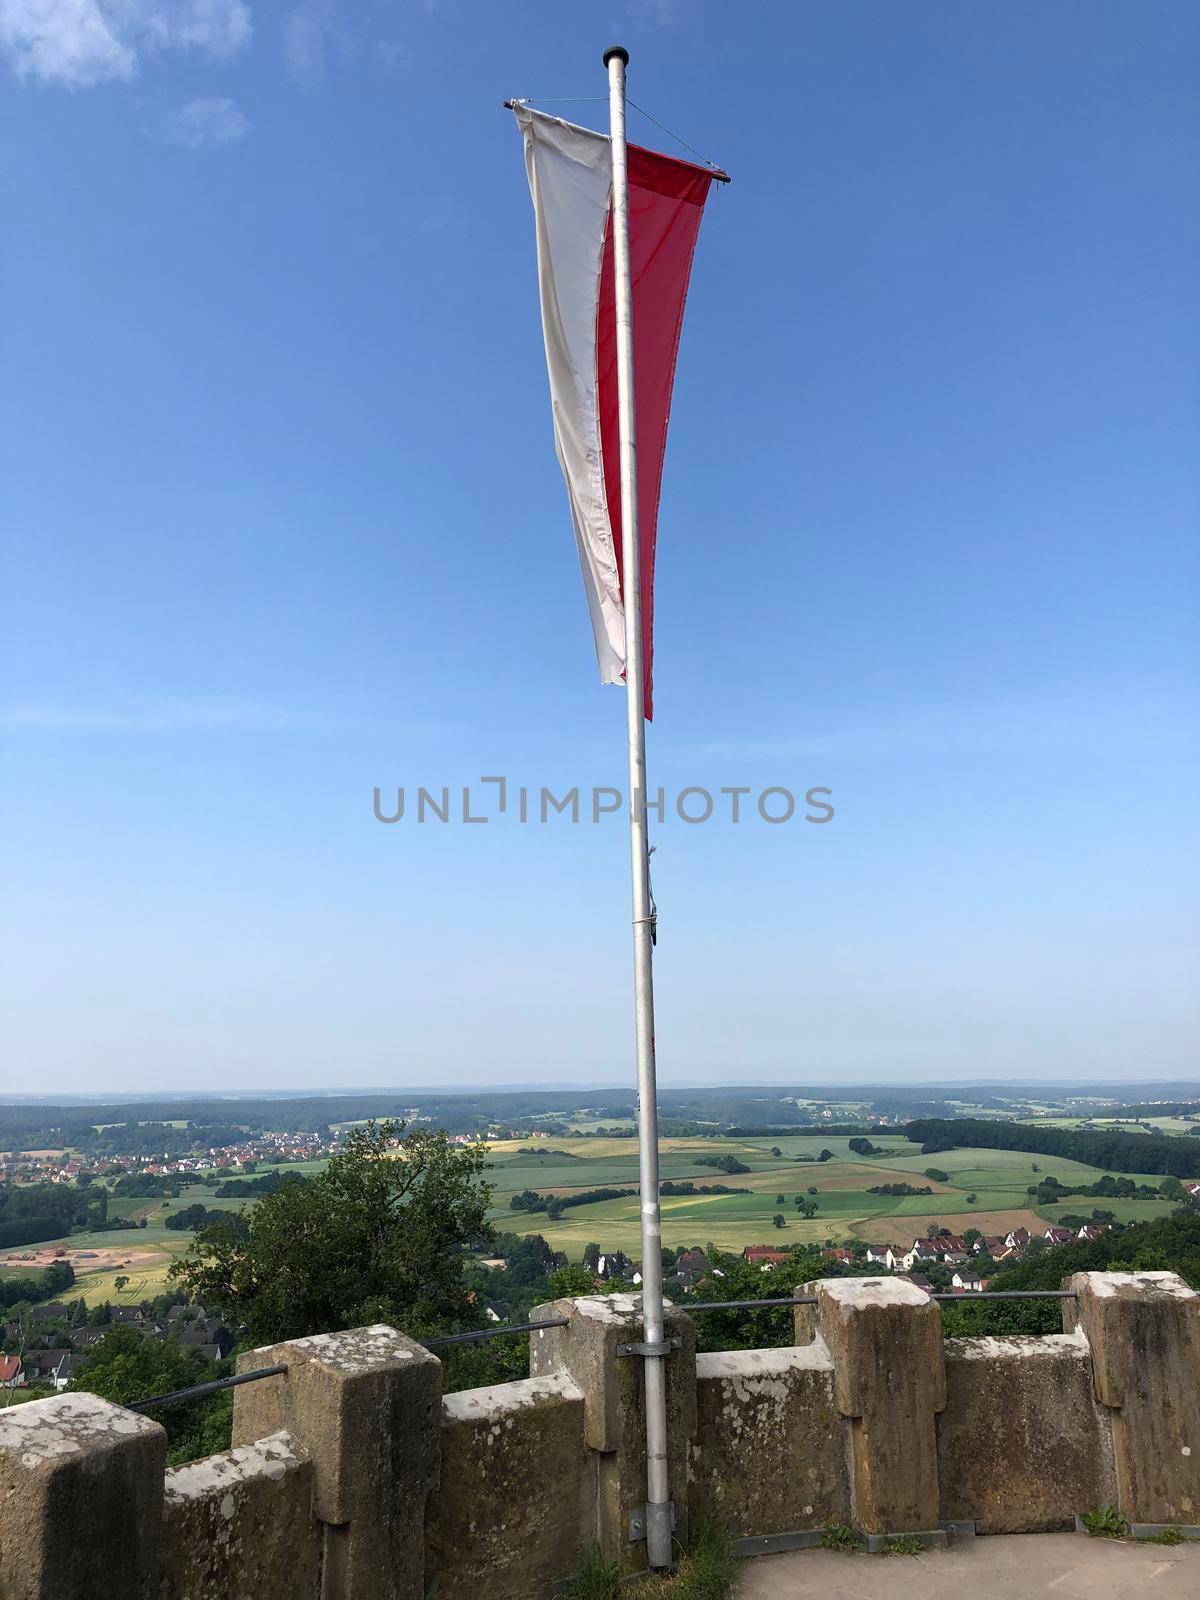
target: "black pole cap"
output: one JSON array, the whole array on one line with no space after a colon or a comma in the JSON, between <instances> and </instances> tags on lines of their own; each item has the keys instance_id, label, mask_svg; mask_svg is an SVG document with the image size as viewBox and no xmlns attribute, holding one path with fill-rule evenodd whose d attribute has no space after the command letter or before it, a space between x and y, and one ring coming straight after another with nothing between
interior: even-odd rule
<instances>
[{"instance_id":1,"label":"black pole cap","mask_svg":"<svg viewBox=\"0 0 1200 1600\"><path fill-rule=\"evenodd\" d=\"M620 58L623 64L627 66L629 62L629 53L623 46L615 45L610 47L604 52L603 63L607 67L611 58L616 57Z\"/></svg>"}]
</instances>

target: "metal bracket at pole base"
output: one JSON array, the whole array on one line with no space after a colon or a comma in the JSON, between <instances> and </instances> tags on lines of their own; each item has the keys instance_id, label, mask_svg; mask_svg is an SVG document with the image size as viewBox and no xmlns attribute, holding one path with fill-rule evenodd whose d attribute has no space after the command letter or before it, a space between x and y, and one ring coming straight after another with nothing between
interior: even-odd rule
<instances>
[{"instance_id":1,"label":"metal bracket at pole base","mask_svg":"<svg viewBox=\"0 0 1200 1600\"><path fill-rule=\"evenodd\" d=\"M617 1345L615 1354L619 1358L632 1356L653 1357L662 1357L668 1355L672 1350L681 1348L682 1344L681 1336L671 1335L656 1343L638 1342Z\"/></svg>"},{"instance_id":2,"label":"metal bracket at pole base","mask_svg":"<svg viewBox=\"0 0 1200 1600\"><path fill-rule=\"evenodd\" d=\"M637 1543L647 1538L647 1523L657 1523L661 1527L665 1526L668 1537L673 1533L675 1526L675 1509L674 1500L658 1505L652 1505L632 1511L629 1515L629 1527L628 1538L630 1543Z\"/></svg>"}]
</instances>

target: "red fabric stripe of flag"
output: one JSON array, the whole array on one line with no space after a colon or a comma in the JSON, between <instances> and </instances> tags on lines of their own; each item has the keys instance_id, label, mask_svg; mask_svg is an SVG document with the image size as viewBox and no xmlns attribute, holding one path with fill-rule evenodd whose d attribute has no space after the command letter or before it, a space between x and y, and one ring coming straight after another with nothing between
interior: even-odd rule
<instances>
[{"instance_id":1,"label":"red fabric stripe of flag","mask_svg":"<svg viewBox=\"0 0 1200 1600\"><path fill-rule=\"evenodd\" d=\"M557 451L566 481L602 682L623 682L625 654L613 244L611 232L611 144L606 137L517 106L537 224L539 285ZM706 169L631 145L628 160L641 593L643 632L643 701L646 718L652 717L654 586L658 510L672 390L688 283L701 217L713 177Z\"/></svg>"}]
</instances>

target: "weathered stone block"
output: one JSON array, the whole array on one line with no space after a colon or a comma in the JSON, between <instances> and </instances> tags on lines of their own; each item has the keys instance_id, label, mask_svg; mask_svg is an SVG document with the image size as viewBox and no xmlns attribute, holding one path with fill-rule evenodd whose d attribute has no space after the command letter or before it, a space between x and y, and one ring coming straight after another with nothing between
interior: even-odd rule
<instances>
[{"instance_id":1,"label":"weathered stone block","mask_svg":"<svg viewBox=\"0 0 1200 1600\"><path fill-rule=\"evenodd\" d=\"M424 1502L437 1477L440 1422L441 1365L431 1353L386 1325L377 1325L341 1334L319 1335L259 1350L238 1361L241 1369L287 1363L287 1376L246 1385L235 1391L234 1438L240 1445L264 1422L289 1433L314 1465L314 1512L324 1524L324 1600L409 1600L422 1594Z\"/></svg>"},{"instance_id":2,"label":"weathered stone block","mask_svg":"<svg viewBox=\"0 0 1200 1600\"><path fill-rule=\"evenodd\" d=\"M537 1378L559 1370L568 1373L583 1393L585 1440L597 1452L594 1530L585 1542L596 1542L610 1559L618 1560L624 1572L639 1570L645 1563L645 1544L629 1544L629 1519L646 1505L646 1461L643 1358L617 1355L618 1346L639 1342L644 1338L640 1296L615 1294L552 1302L533 1308L531 1322L566 1316L568 1326L531 1335L530 1373ZM666 1308L665 1333L681 1342L665 1359L669 1484L675 1507L676 1534L685 1541L687 1536L686 1472L688 1443L696 1429L695 1328L691 1318L677 1308Z\"/></svg>"},{"instance_id":3,"label":"weathered stone block","mask_svg":"<svg viewBox=\"0 0 1200 1600\"><path fill-rule=\"evenodd\" d=\"M931 1530L939 1523L939 1500L935 1438L935 1414L945 1406L946 1395L940 1312L936 1303L915 1286L898 1279L822 1279L805 1286L804 1294L816 1296L814 1341L823 1344L833 1364L835 1404L849 1422L853 1520L866 1533ZM803 1331L808 1323L803 1306L794 1313Z\"/></svg>"},{"instance_id":4,"label":"weathered stone block","mask_svg":"<svg viewBox=\"0 0 1200 1600\"><path fill-rule=\"evenodd\" d=\"M1200 1296L1172 1272L1078 1273L1065 1281L1077 1300L1064 1302L1064 1323L1068 1331L1079 1330L1090 1346L1096 1397L1111 1413L1119 1506L1131 1523L1200 1523Z\"/></svg>"},{"instance_id":5,"label":"weathered stone block","mask_svg":"<svg viewBox=\"0 0 1200 1600\"><path fill-rule=\"evenodd\" d=\"M822 1345L801 1348L724 1352L697 1356L698 1424L690 1455L690 1495L693 1513L706 1503L739 1536L762 1535L813 1529L850 1520L851 1502L844 1421L834 1399L833 1365Z\"/></svg>"},{"instance_id":6,"label":"weathered stone block","mask_svg":"<svg viewBox=\"0 0 1200 1600\"><path fill-rule=\"evenodd\" d=\"M590 1543L594 1487L594 1460L584 1443L584 1394L567 1374L559 1372L542 1377L452 1394L442 1400L441 1489L430 1496L426 1521L426 1584L436 1584L439 1600L522 1600L549 1592L576 1570L581 1548Z\"/></svg>"},{"instance_id":7,"label":"weathered stone block","mask_svg":"<svg viewBox=\"0 0 1200 1600\"><path fill-rule=\"evenodd\" d=\"M248 1445L167 1472L165 1487L161 1600L315 1600L320 1579L322 1533L312 1509L313 1468L287 1433L278 1433Z\"/></svg>"},{"instance_id":8,"label":"weathered stone block","mask_svg":"<svg viewBox=\"0 0 1200 1600\"><path fill-rule=\"evenodd\" d=\"M974 1522L981 1533L1042 1532L1071 1527L1078 1511L1117 1499L1110 1421L1093 1396L1089 1351L1082 1337L1056 1336L948 1340L945 1344L947 1405L937 1418L937 1444L942 1520Z\"/></svg>"},{"instance_id":9,"label":"weathered stone block","mask_svg":"<svg viewBox=\"0 0 1200 1600\"><path fill-rule=\"evenodd\" d=\"M5 1600L158 1600L166 1437L161 1425L90 1394L68 1394L0 1409L0 1592Z\"/></svg>"}]
</instances>

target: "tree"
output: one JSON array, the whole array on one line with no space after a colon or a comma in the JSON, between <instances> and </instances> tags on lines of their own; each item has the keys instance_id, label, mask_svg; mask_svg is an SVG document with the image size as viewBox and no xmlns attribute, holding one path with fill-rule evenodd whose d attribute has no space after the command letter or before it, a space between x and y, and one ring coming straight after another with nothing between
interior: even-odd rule
<instances>
[{"instance_id":1,"label":"tree","mask_svg":"<svg viewBox=\"0 0 1200 1600\"><path fill-rule=\"evenodd\" d=\"M127 1286L130 1281L128 1275L117 1275L114 1279L114 1289L119 1293Z\"/></svg>"},{"instance_id":2,"label":"tree","mask_svg":"<svg viewBox=\"0 0 1200 1600\"><path fill-rule=\"evenodd\" d=\"M65 1289L75 1285L76 1277L73 1266L67 1260L55 1260L49 1264L42 1275L41 1284L47 1295L53 1297Z\"/></svg>"},{"instance_id":3,"label":"tree","mask_svg":"<svg viewBox=\"0 0 1200 1600\"><path fill-rule=\"evenodd\" d=\"M219 1305L227 1318L246 1322L254 1339L266 1343L383 1321L419 1337L478 1324L479 1314L470 1303L464 1277L465 1248L491 1237L486 1218L492 1188L482 1179L486 1152L480 1145L452 1146L444 1133L386 1120L353 1129L322 1173L264 1194L236 1227L226 1220L200 1231L170 1274L196 1302Z\"/></svg>"},{"instance_id":4,"label":"tree","mask_svg":"<svg viewBox=\"0 0 1200 1600\"><path fill-rule=\"evenodd\" d=\"M132 1328L117 1327L91 1348L84 1363L68 1387L71 1392L91 1392L119 1405L186 1388L212 1377L226 1375L233 1363L205 1364L197 1354L181 1348L175 1341L151 1340ZM155 1410L153 1418L166 1428L171 1464L227 1447L232 1409L231 1396L221 1396L216 1407L208 1400L187 1402Z\"/></svg>"},{"instance_id":5,"label":"tree","mask_svg":"<svg viewBox=\"0 0 1200 1600\"><path fill-rule=\"evenodd\" d=\"M585 1245L582 1258L582 1266L594 1274L598 1269L600 1251L599 1244L590 1242Z\"/></svg>"},{"instance_id":6,"label":"tree","mask_svg":"<svg viewBox=\"0 0 1200 1600\"><path fill-rule=\"evenodd\" d=\"M973 1205L977 1203L978 1198L977 1194L972 1192L967 1195L966 1199L968 1204Z\"/></svg>"},{"instance_id":7,"label":"tree","mask_svg":"<svg viewBox=\"0 0 1200 1600\"><path fill-rule=\"evenodd\" d=\"M807 1192L810 1196L818 1194L818 1190L816 1186L808 1186Z\"/></svg>"},{"instance_id":8,"label":"tree","mask_svg":"<svg viewBox=\"0 0 1200 1600\"><path fill-rule=\"evenodd\" d=\"M782 1205L786 1203L786 1197L782 1194L777 1194L776 1199L776 1205Z\"/></svg>"},{"instance_id":9,"label":"tree","mask_svg":"<svg viewBox=\"0 0 1200 1600\"><path fill-rule=\"evenodd\" d=\"M931 1167L924 1170L924 1176L934 1181L941 1182L949 1182L949 1174L946 1170L935 1167Z\"/></svg>"},{"instance_id":10,"label":"tree","mask_svg":"<svg viewBox=\"0 0 1200 1600\"><path fill-rule=\"evenodd\" d=\"M595 1275L582 1266L568 1264L553 1271L549 1276L547 1286L550 1298L556 1299L595 1294Z\"/></svg>"},{"instance_id":11,"label":"tree","mask_svg":"<svg viewBox=\"0 0 1200 1600\"><path fill-rule=\"evenodd\" d=\"M786 1227L786 1220L783 1214L776 1213L773 1217L772 1224L775 1229L782 1229Z\"/></svg>"},{"instance_id":12,"label":"tree","mask_svg":"<svg viewBox=\"0 0 1200 1600\"><path fill-rule=\"evenodd\" d=\"M778 1158L782 1157L783 1152L779 1146L772 1146L770 1152L773 1157Z\"/></svg>"}]
</instances>

